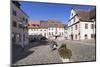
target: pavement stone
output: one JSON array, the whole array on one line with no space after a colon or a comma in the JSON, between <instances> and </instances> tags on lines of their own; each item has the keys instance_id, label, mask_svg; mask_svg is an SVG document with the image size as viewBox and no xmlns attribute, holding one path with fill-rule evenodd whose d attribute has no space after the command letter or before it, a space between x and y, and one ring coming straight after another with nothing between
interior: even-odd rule
<instances>
[{"instance_id":1,"label":"pavement stone","mask_svg":"<svg viewBox=\"0 0 100 67\"><path fill-rule=\"evenodd\" d=\"M16 62L15 64L20 65L35 64L47 64L50 63L48 64L53 63L62 63L62 59L61 61L60 56L57 50L53 51L51 50L50 45L42 45L40 46L36 46L29 49L28 51L33 52L31 54L24 58ZM60 40L54 40L57 42L58 46L58 49L60 47L62 43L64 43L68 46L66 47L72 51L72 56L70 60L72 60L70 62L85 61L95 61L96 60L95 51L95 45L96 47L95 43L82 42L81 40L81 42L79 41L63 40L62 41Z\"/></svg>"}]
</instances>

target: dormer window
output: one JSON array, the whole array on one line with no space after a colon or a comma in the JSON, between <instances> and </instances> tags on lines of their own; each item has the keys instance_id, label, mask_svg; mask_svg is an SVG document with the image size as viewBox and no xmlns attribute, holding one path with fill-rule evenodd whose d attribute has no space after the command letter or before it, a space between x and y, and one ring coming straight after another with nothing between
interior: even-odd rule
<instances>
[{"instance_id":1,"label":"dormer window","mask_svg":"<svg viewBox=\"0 0 100 67\"><path fill-rule=\"evenodd\" d=\"M34 24L32 24L32 26L37 26Z\"/></svg>"}]
</instances>

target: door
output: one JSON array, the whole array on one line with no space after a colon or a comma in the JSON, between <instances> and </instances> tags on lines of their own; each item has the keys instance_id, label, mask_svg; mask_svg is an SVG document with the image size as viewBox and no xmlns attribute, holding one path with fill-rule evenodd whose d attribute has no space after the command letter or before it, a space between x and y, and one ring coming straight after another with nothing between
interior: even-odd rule
<instances>
[{"instance_id":1,"label":"door","mask_svg":"<svg viewBox=\"0 0 100 67\"><path fill-rule=\"evenodd\" d=\"M73 34L71 34L71 40L73 40Z\"/></svg>"}]
</instances>

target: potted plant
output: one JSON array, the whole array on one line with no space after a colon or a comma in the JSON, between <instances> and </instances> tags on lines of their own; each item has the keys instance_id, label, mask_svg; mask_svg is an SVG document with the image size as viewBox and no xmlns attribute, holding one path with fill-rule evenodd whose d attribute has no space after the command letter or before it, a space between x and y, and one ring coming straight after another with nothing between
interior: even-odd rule
<instances>
[{"instance_id":1,"label":"potted plant","mask_svg":"<svg viewBox=\"0 0 100 67\"><path fill-rule=\"evenodd\" d=\"M66 44L62 44L60 48L58 50L59 53L63 62L69 62L70 59L72 55L72 53L70 49L66 48Z\"/></svg>"}]
</instances>

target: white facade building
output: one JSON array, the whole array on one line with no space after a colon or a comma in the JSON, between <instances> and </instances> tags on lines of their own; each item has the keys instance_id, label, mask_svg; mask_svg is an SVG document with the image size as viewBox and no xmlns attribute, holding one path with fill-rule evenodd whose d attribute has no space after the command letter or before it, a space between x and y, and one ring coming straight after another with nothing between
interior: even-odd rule
<instances>
[{"instance_id":1,"label":"white facade building","mask_svg":"<svg viewBox=\"0 0 100 67\"><path fill-rule=\"evenodd\" d=\"M41 20L37 21L39 20L35 21L30 21L29 24L29 32L28 30L29 35L41 35L49 39L63 39L64 37L64 30L63 25L59 22L55 20L51 20L45 21Z\"/></svg>"},{"instance_id":2,"label":"white facade building","mask_svg":"<svg viewBox=\"0 0 100 67\"><path fill-rule=\"evenodd\" d=\"M28 25L30 25L28 27L28 31L29 35L35 35L33 36L37 35L41 35L47 38L47 27L45 26L43 27L40 22L40 20L32 20L34 21L30 21Z\"/></svg>"},{"instance_id":3,"label":"white facade building","mask_svg":"<svg viewBox=\"0 0 100 67\"><path fill-rule=\"evenodd\" d=\"M95 37L95 16L95 9L92 10L94 11L90 10L86 10L72 9L71 11L70 18L68 22L68 30L67 28L68 33L67 36L68 34L68 39L74 40L78 40L91 39ZM91 19L91 17L93 17L94 20L91 20Z\"/></svg>"}]
</instances>

